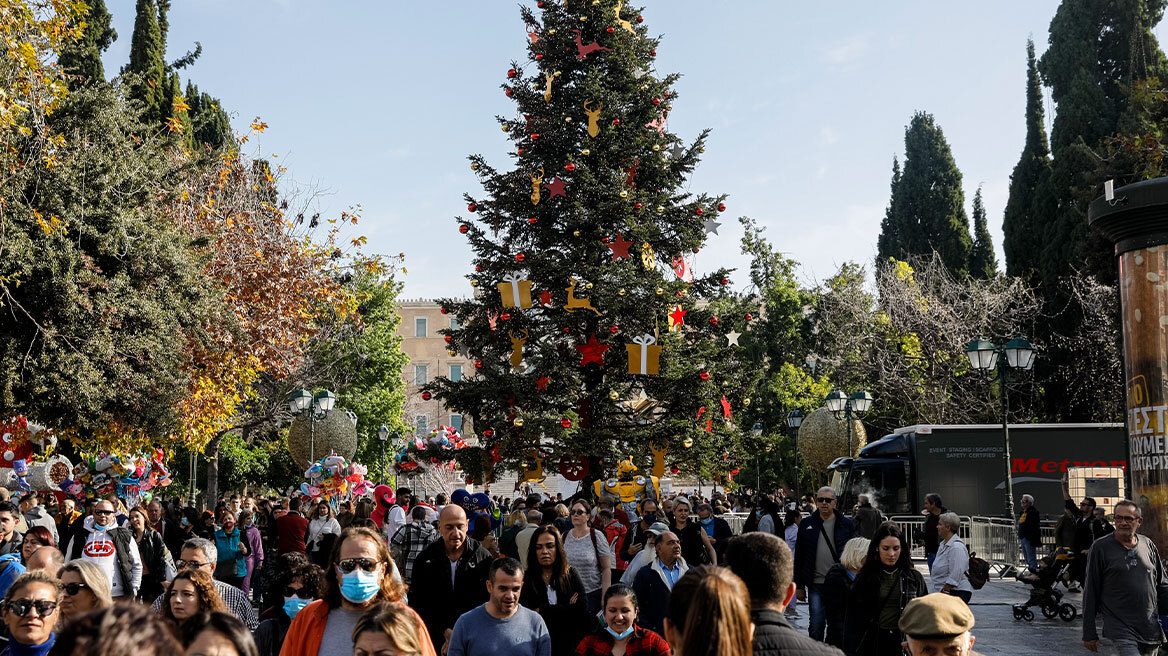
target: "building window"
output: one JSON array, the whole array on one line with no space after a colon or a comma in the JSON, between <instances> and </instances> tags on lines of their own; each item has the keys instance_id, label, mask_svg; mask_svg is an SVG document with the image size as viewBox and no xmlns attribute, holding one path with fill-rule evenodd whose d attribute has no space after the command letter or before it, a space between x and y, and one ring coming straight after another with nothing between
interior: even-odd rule
<instances>
[{"instance_id":1,"label":"building window","mask_svg":"<svg viewBox=\"0 0 1168 656\"><path fill-rule=\"evenodd\" d=\"M450 370L449 377L450 381L455 382L459 382L462 377L462 373L463 365L450 365Z\"/></svg>"},{"instance_id":2,"label":"building window","mask_svg":"<svg viewBox=\"0 0 1168 656\"><path fill-rule=\"evenodd\" d=\"M427 337L427 319L424 317L417 317L415 320L415 337Z\"/></svg>"},{"instance_id":3,"label":"building window","mask_svg":"<svg viewBox=\"0 0 1168 656\"><path fill-rule=\"evenodd\" d=\"M416 433L420 435L424 435L428 433L428 416L424 414L420 414L415 416Z\"/></svg>"},{"instance_id":4,"label":"building window","mask_svg":"<svg viewBox=\"0 0 1168 656\"><path fill-rule=\"evenodd\" d=\"M415 385L420 386L424 385L428 383L428 365L415 365Z\"/></svg>"},{"instance_id":5,"label":"building window","mask_svg":"<svg viewBox=\"0 0 1168 656\"><path fill-rule=\"evenodd\" d=\"M460 323L456 317L450 317L450 329L453 331L459 330L461 326L460 327Z\"/></svg>"},{"instance_id":6,"label":"building window","mask_svg":"<svg viewBox=\"0 0 1168 656\"><path fill-rule=\"evenodd\" d=\"M462 428L462 415L456 414L450 414L450 426L455 430L461 432Z\"/></svg>"}]
</instances>

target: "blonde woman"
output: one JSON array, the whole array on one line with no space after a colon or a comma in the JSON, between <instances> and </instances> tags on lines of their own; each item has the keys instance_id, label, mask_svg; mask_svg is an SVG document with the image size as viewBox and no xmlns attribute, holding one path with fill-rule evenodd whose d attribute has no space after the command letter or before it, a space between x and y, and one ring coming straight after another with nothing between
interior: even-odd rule
<instances>
[{"instance_id":1,"label":"blonde woman","mask_svg":"<svg viewBox=\"0 0 1168 656\"><path fill-rule=\"evenodd\" d=\"M61 567L56 576L62 584L64 592L59 607L63 620L70 620L93 610L107 608L113 605L109 579L98 565L84 560L73 560Z\"/></svg>"},{"instance_id":2,"label":"blonde woman","mask_svg":"<svg viewBox=\"0 0 1168 656\"><path fill-rule=\"evenodd\" d=\"M833 565L828 571L821 589L825 608L826 627L825 642L842 649L844 638L844 615L848 596L855 578L864 564L871 540L861 537L849 539L840 555L840 562Z\"/></svg>"}]
</instances>

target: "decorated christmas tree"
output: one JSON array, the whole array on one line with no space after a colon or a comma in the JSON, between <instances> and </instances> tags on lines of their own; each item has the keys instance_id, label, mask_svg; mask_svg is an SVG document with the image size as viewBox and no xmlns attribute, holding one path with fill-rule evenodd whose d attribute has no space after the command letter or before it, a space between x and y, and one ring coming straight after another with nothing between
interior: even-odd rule
<instances>
[{"instance_id":1,"label":"decorated christmas tree","mask_svg":"<svg viewBox=\"0 0 1168 656\"><path fill-rule=\"evenodd\" d=\"M459 328L443 331L450 350L474 360L474 373L456 382L439 377L422 393L471 418L481 448L459 450L459 463L471 479L490 480L492 470L511 469L537 480L541 470L588 482L615 475L618 462L631 457L642 475L680 473L726 479L749 446L734 416L747 406L758 368L750 359L751 306L732 295L727 269L695 274L702 245L721 225L725 196L691 195L685 185L704 149L707 131L688 143L668 129L678 75L658 75L653 68L659 42L647 34L640 11L617 0L543 0L535 11L522 7L528 59L503 71L502 91L516 103L516 117L496 117L513 145L507 170L494 167L480 154L469 158L485 192L466 196L467 214L458 218L457 229L475 250L472 300L440 300Z\"/></svg>"}]
</instances>

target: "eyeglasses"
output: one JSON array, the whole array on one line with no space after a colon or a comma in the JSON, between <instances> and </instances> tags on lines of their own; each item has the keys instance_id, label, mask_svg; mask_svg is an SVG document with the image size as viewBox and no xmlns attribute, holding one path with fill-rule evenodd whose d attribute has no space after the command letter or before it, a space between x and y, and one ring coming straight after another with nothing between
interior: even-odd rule
<instances>
[{"instance_id":1,"label":"eyeglasses","mask_svg":"<svg viewBox=\"0 0 1168 656\"><path fill-rule=\"evenodd\" d=\"M112 510L98 509L94 509L93 512L96 515L114 515L116 511Z\"/></svg>"},{"instance_id":2,"label":"eyeglasses","mask_svg":"<svg viewBox=\"0 0 1168 656\"><path fill-rule=\"evenodd\" d=\"M34 607L41 618L48 617L53 614L57 606L57 601L43 600L21 599L7 602L7 608L16 615L20 617L25 617Z\"/></svg>"},{"instance_id":3,"label":"eyeglasses","mask_svg":"<svg viewBox=\"0 0 1168 656\"><path fill-rule=\"evenodd\" d=\"M297 597L303 599L309 599L313 598L305 588L296 589L288 586L284 588L283 593L285 597Z\"/></svg>"},{"instance_id":4,"label":"eyeglasses","mask_svg":"<svg viewBox=\"0 0 1168 656\"><path fill-rule=\"evenodd\" d=\"M835 499L833 498L821 497L817 497L817 502L822 503L831 503L835 501Z\"/></svg>"},{"instance_id":5,"label":"eyeglasses","mask_svg":"<svg viewBox=\"0 0 1168 656\"><path fill-rule=\"evenodd\" d=\"M188 568L197 569L212 564L209 562L203 562L191 560L184 560L180 559L175 561L176 568L182 570L180 569Z\"/></svg>"},{"instance_id":6,"label":"eyeglasses","mask_svg":"<svg viewBox=\"0 0 1168 656\"><path fill-rule=\"evenodd\" d=\"M380 563L380 561L363 558L351 558L338 561L338 565L341 571L346 574L353 572L356 568L360 567L364 572L373 572Z\"/></svg>"},{"instance_id":7,"label":"eyeglasses","mask_svg":"<svg viewBox=\"0 0 1168 656\"><path fill-rule=\"evenodd\" d=\"M76 596L82 589L91 589L87 584L79 582L73 582L63 586L65 592L70 596Z\"/></svg>"},{"instance_id":8,"label":"eyeglasses","mask_svg":"<svg viewBox=\"0 0 1168 656\"><path fill-rule=\"evenodd\" d=\"M589 511L581 510L574 510L570 512L573 515L587 515Z\"/></svg>"},{"instance_id":9,"label":"eyeglasses","mask_svg":"<svg viewBox=\"0 0 1168 656\"><path fill-rule=\"evenodd\" d=\"M1134 522L1139 520L1139 518L1134 516L1120 515L1115 515L1114 519L1116 523L1125 522Z\"/></svg>"}]
</instances>

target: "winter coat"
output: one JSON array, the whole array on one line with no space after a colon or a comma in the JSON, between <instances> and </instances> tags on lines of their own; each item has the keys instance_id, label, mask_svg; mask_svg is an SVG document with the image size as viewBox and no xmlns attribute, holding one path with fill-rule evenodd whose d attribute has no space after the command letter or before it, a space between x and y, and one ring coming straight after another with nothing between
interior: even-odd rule
<instances>
[{"instance_id":1,"label":"winter coat","mask_svg":"<svg viewBox=\"0 0 1168 656\"><path fill-rule=\"evenodd\" d=\"M551 639L553 656L571 656L582 639L588 634L595 624L595 620L589 616L583 583L574 569L570 567L568 586L563 588L556 579L552 582L557 599L555 604L549 604L547 590L540 572L529 572L525 575L519 603L524 606L539 613L543 619Z\"/></svg>"},{"instance_id":2,"label":"winter coat","mask_svg":"<svg viewBox=\"0 0 1168 656\"><path fill-rule=\"evenodd\" d=\"M753 637L753 656L842 656L843 652L835 647L817 641L802 633L790 625L781 612L769 609L756 609L751 611L751 619L755 627Z\"/></svg>"},{"instance_id":3,"label":"winter coat","mask_svg":"<svg viewBox=\"0 0 1168 656\"><path fill-rule=\"evenodd\" d=\"M636 575L633 585L640 607L637 620L639 625L663 635L663 621L668 613L672 587L668 582L659 558L655 558L650 565L642 568ZM679 558L678 563L679 568L678 581L685 573L689 567L684 558Z\"/></svg>"},{"instance_id":4,"label":"winter coat","mask_svg":"<svg viewBox=\"0 0 1168 656\"><path fill-rule=\"evenodd\" d=\"M142 539L137 544L143 567L142 582L138 597L145 602L150 603L163 592L163 583L168 580L168 576L174 568L173 561L160 533L148 527L144 531Z\"/></svg>"},{"instance_id":5,"label":"winter coat","mask_svg":"<svg viewBox=\"0 0 1168 656\"><path fill-rule=\"evenodd\" d=\"M853 577L844 565L837 563L830 568L820 589L821 596L825 610L826 627L825 642L830 645L841 648L844 646L844 628L846 604L854 581Z\"/></svg>"},{"instance_id":6,"label":"winter coat","mask_svg":"<svg viewBox=\"0 0 1168 656\"><path fill-rule=\"evenodd\" d=\"M424 549L414 562L408 599L410 605L424 621L433 643L440 645L445 641L444 631L453 627L459 616L486 602L488 598L486 582L493 557L477 540L467 537L465 543L463 553L456 566L452 586L450 561L446 554L445 541L440 539Z\"/></svg>"},{"instance_id":7,"label":"winter coat","mask_svg":"<svg viewBox=\"0 0 1168 656\"><path fill-rule=\"evenodd\" d=\"M54 518L48 514L44 506L36 505L23 514L27 524L30 528L34 526L42 526L48 529L52 536L54 544L60 544L57 526Z\"/></svg>"},{"instance_id":8,"label":"winter coat","mask_svg":"<svg viewBox=\"0 0 1168 656\"><path fill-rule=\"evenodd\" d=\"M823 523L822 517L816 512L800 522L794 557L794 581L800 588L814 584L816 559ZM837 560L848 540L855 536L855 529L851 520L836 509L835 514L836 521L834 529L833 542L836 552Z\"/></svg>"},{"instance_id":9,"label":"winter coat","mask_svg":"<svg viewBox=\"0 0 1168 656\"><path fill-rule=\"evenodd\" d=\"M880 580L883 570L877 566L861 571L854 582L848 597L844 622L845 630L844 640L846 653L858 656L884 656L877 653L880 628L879 617L885 599L880 596ZM928 591L924 578L916 569L897 569L897 578L890 594L899 596L898 609L903 612L908 602L917 597L926 595Z\"/></svg>"},{"instance_id":10,"label":"winter coat","mask_svg":"<svg viewBox=\"0 0 1168 656\"><path fill-rule=\"evenodd\" d=\"M853 520L857 536L866 538L870 540L879 526L884 521L883 516L879 510L870 505L858 507L853 516Z\"/></svg>"},{"instance_id":11,"label":"winter coat","mask_svg":"<svg viewBox=\"0 0 1168 656\"><path fill-rule=\"evenodd\" d=\"M246 554L240 543L245 539L237 526L229 535L221 529L214 531L214 540L218 553L218 565L215 572L221 576L232 578L243 578L247 573Z\"/></svg>"}]
</instances>

